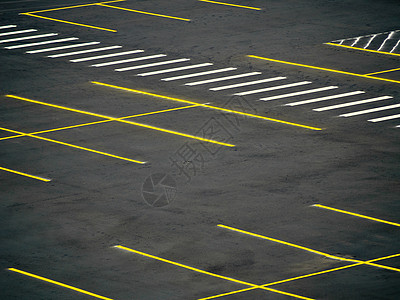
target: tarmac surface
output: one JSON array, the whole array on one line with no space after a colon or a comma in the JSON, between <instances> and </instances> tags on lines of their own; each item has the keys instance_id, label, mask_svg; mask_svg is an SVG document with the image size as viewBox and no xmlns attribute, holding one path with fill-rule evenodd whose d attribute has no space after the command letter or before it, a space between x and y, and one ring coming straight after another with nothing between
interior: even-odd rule
<instances>
[{"instance_id":1,"label":"tarmac surface","mask_svg":"<svg viewBox=\"0 0 400 300\"><path fill-rule=\"evenodd\" d=\"M0 229L0 299L113 299L164 300L227 299L400 299L400 141L400 45L399 1L344 0L336 1L289 0L285 1L239 0L220 1L176 0L135 0L103 2L33 0L15 1L0 1ZM354 46L358 37L362 37L372 45Z\"/></svg>"}]
</instances>

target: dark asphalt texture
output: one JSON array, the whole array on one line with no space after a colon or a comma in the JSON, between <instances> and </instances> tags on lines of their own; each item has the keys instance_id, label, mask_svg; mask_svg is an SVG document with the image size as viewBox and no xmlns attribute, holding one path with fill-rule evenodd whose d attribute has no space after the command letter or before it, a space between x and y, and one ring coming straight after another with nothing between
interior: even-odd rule
<instances>
[{"instance_id":1,"label":"dark asphalt texture","mask_svg":"<svg viewBox=\"0 0 400 300\"><path fill-rule=\"evenodd\" d=\"M184 86L182 81L163 82L160 78L191 73L191 69L168 76L135 77L136 72L115 72L113 66L101 68L88 67L90 63L69 63L70 57L51 59L44 54L26 54L27 49L6 50L0 43L0 127L27 133L101 120L95 117L9 98L9 94L114 117L119 117L180 107L186 104L92 84L96 81L186 100L231 108L241 101L246 112L325 129L318 131L201 108L195 108L134 118L129 120L199 136L212 124L221 130L218 136L237 147L224 147L122 123L114 122L48 133L39 136L147 162L142 165L28 137L0 140L0 166L51 179L48 183L6 172L0 171L0 299L59 300L96 298L6 270L16 268L116 300L194 300L249 287L112 247L119 245L216 274L259 285L352 264L216 226L222 224L338 256L365 261L400 252L399 227L313 207L320 204L385 220L400 223L400 167L399 119L380 123L367 122L369 115L342 119L332 112L313 112L309 106L283 107L283 101L258 102L258 94L232 98L228 91L210 92L203 86ZM251 55L362 74L400 67L400 57L343 49L322 44L333 40L399 29L400 6L398 0L318 0L253 1L233 0L223 2L264 8L258 11L189 0L130 0L112 5L191 19L187 22L95 6L43 13L44 16L119 30L114 33L20 15L24 12L88 3L84 1L62 0L0 1L0 25L17 24L19 29L36 28L41 33L59 32L59 37L80 37L80 42L99 41L102 46L122 45L124 50L144 49L146 55L165 53L169 59L190 58L192 63L213 62L215 68L237 67L240 72L261 71L265 77L286 76L290 82L313 81L309 88L336 85L344 92L363 90L370 98L385 95L394 96L389 104L399 103L400 84L252 59ZM400 272L363 265L343 270L271 286L275 289L314 299L400 299ZM156 179L169 175L169 204L150 205L143 200L142 189L149 189L149 176ZM218 298L227 300L296 299L260 289ZM400 257L376 262L394 268L400 268ZM385 74L381 78L400 80L399 71ZM178 156L184 148L194 150L190 157ZM292 98L301 101L315 96L303 95ZM0 130L0 137L14 135ZM173 160L184 169L178 170Z\"/></svg>"}]
</instances>

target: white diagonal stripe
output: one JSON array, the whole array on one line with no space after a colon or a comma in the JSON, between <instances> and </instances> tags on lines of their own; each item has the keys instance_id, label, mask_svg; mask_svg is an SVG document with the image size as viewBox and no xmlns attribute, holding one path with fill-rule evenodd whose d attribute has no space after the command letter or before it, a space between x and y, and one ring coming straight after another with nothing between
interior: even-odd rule
<instances>
[{"instance_id":1,"label":"white diagonal stripe","mask_svg":"<svg viewBox=\"0 0 400 300\"><path fill-rule=\"evenodd\" d=\"M279 95L270 97L262 98L259 100L266 101L274 100L278 99L291 97L301 95L319 92L329 90L338 88L338 86L327 86L329 87L325 87L314 89L297 92Z\"/></svg>"},{"instance_id":2,"label":"white diagonal stripe","mask_svg":"<svg viewBox=\"0 0 400 300\"><path fill-rule=\"evenodd\" d=\"M51 34L46 34L31 36L17 38L2 40L0 40L0 43L4 43L18 41L32 39L47 37L54 36L58 35L58 33L49 33Z\"/></svg>"},{"instance_id":3,"label":"white diagonal stripe","mask_svg":"<svg viewBox=\"0 0 400 300\"><path fill-rule=\"evenodd\" d=\"M86 46L98 44L101 42L89 42L87 43L75 44L71 45L56 47L40 49L36 50L29 51L25 52L31 54L37 53L48 52L60 50L71 48L81 47Z\"/></svg>"},{"instance_id":4,"label":"white diagonal stripe","mask_svg":"<svg viewBox=\"0 0 400 300\"><path fill-rule=\"evenodd\" d=\"M18 45L5 47L7 49L14 49L30 47L47 44L57 43L69 41L76 40L79 38L73 37L72 38L68 38L55 40L46 41L33 43L25 44Z\"/></svg>"},{"instance_id":5,"label":"white diagonal stripe","mask_svg":"<svg viewBox=\"0 0 400 300\"><path fill-rule=\"evenodd\" d=\"M250 72L252 73L247 73L229 76L225 77L221 77L207 80L199 81L195 82L187 83L184 85L192 86L210 83L215 82L228 80L245 77L250 76L252 76L262 74L261 72Z\"/></svg>"},{"instance_id":6,"label":"white diagonal stripe","mask_svg":"<svg viewBox=\"0 0 400 300\"><path fill-rule=\"evenodd\" d=\"M281 89L298 86L309 84L313 83L309 81L302 81L304 82L300 82L289 84L277 86L266 88L248 91L236 93L232 95L236 95L240 96L258 93L275 90Z\"/></svg>"},{"instance_id":7,"label":"white diagonal stripe","mask_svg":"<svg viewBox=\"0 0 400 300\"><path fill-rule=\"evenodd\" d=\"M199 64L187 66L175 68L167 69L151 72L137 74L137 76L148 76L160 74L172 72L184 70L209 66L214 65L211 63L201 63L203 64Z\"/></svg>"},{"instance_id":8,"label":"white diagonal stripe","mask_svg":"<svg viewBox=\"0 0 400 300\"><path fill-rule=\"evenodd\" d=\"M384 100L394 98L390 96L381 96L383 97L379 97L368 99L362 100L340 104L329 106L320 108L312 109L315 111L323 111L335 109L357 105L374 102Z\"/></svg>"},{"instance_id":9,"label":"white diagonal stripe","mask_svg":"<svg viewBox=\"0 0 400 300\"><path fill-rule=\"evenodd\" d=\"M228 89L245 86L251 85L268 82L273 81L286 79L286 77L273 77L275 78L271 78L259 80L247 82L230 85L222 86L220 87L210 88L210 90L215 91L223 90Z\"/></svg>"},{"instance_id":10,"label":"white diagonal stripe","mask_svg":"<svg viewBox=\"0 0 400 300\"><path fill-rule=\"evenodd\" d=\"M203 72L189 74L180 76L165 78L164 78L160 80L166 81L170 81L182 79L188 78L201 76L218 73L235 70L238 68L228 67L230 68L226 68L214 70Z\"/></svg>"},{"instance_id":11,"label":"white diagonal stripe","mask_svg":"<svg viewBox=\"0 0 400 300\"><path fill-rule=\"evenodd\" d=\"M102 51L114 49L118 48L122 48L122 46L110 46L108 47L98 48L86 50L79 51L73 52L64 53L53 55L48 56L48 57L53 58L63 57L66 56L82 54L86 53Z\"/></svg>"},{"instance_id":12,"label":"white diagonal stripe","mask_svg":"<svg viewBox=\"0 0 400 300\"><path fill-rule=\"evenodd\" d=\"M103 63L91 65L93 67L100 67L112 65L125 63L130 62L152 59L162 57L168 56L164 54L158 54L156 55L146 56L133 58L131 59L120 60L118 61L114 61Z\"/></svg>"},{"instance_id":13,"label":"white diagonal stripe","mask_svg":"<svg viewBox=\"0 0 400 300\"><path fill-rule=\"evenodd\" d=\"M328 100L335 99L343 97L351 96L365 93L364 91L353 91L355 92L351 92L340 94L329 96L318 98L306 100L285 104L285 106L294 106L306 104L323 101Z\"/></svg>"},{"instance_id":14,"label":"white diagonal stripe","mask_svg":"<svg viewBox=\"0 0 400 300\"><path fill-rule=\"evenodd\" d=\"M129 67L117 69L114 70L116 71L126 71L131 70L144 68L156 66L168 64L183 62L185 61L189 61L191 59L184 58L183 59L179 59L167 61L160 62L156 63L141 65Z\"/></svg>"},{"instance_id":15,"label":"white diagonal stripe","mask_svg":"<svg viewBox=\"0 0 400 300\"><path fill-rule=\"evenodd\" d=\"M371 113L379 111L381 111L396 108L400 107L400 104L396 104L392 105L386 106L376 108L359 111L338 115L341 117L349 117L354 116Z\"/></svg>"},{"instance_id":16,"label":"white diagonal stripe","mask_svg":"<svg viewBox=\"0 0 400 300\"><path fill-rule=\"evenodd\" d=\"M3 26L0 26L0 29L14 28L18 26L16 25L7 25Z\"/></svg>"},{"instance_id":17,"label":"white diagonal stripe","mask_svg":"<svg viewBox=\"0 0 400 300\"><path fill-rule=\"evenodd\" d=\"M371 119L367 121L371 122L377 122L389 120L394 119L400 118L400 114L396 114L396 115L387 116L379 118ZM400 125L399 125L395 127L400 127Z\"/></svg>"},{"instance_id":18,"label":"white diagonal stripe","mask_svg":"<svg viewBox=\"0 0 400 300\"><path fill-rule=\"evenodd\" d=\"M18 34L31 32L35 32L38 30L34 29L27 29L29 30L14 31L10 32L0 33L0 37L1 36L13 35Z\"/></svg>"},{"instance_id":19,"label":"white diagonal stripe","mask_svg":"<svg viewBox=\"0 0 400 300\"><path fill-rule=\"evenodd\" d=\"M131 54L140 53L144 52L144 50L133 50L131 51L122 52L103 55L89 57L77 59L70 60L70 62L81 62L85 61L94 60L111 57L120 56Z\"/></svg>"}]
</instances>

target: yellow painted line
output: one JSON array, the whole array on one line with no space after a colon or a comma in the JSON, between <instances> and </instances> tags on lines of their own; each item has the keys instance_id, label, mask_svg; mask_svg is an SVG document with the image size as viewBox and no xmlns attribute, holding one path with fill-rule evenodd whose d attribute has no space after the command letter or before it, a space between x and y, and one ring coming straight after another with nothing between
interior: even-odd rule
<instances>
[{"instance_id":1,"label":"yellow painted line","mask_svg":"<svg viewBox=\"0 0 400 300\"><path fill-rule=\"evenodd\" d=\"M312 273L304 275L291 278L264 284L262 285L263 287L275 285L284 283L297 280L311 277L329 273L346 269L362 265L365 263L371 263L377 261L398 257L400 256L400 254L393 254L395 255L391 255L387 256L366 261L367 262L360 263L362 262L344 266L330 269L322 271ZM249 287L251 288L242 289L229 292L211 296L203 298L197 299L200 300L205 300L214 299L235 294L257 289L257 288L253 287Z\"/></svg>"},{"instance_id":2,"label":"yellow painted line","mask_svg":"<svg viewBox=\"0 0 400 300\"><path fill-rule=\"evenodd\" d=\"M40 276L27 272L14 268L8 268L8 270L14 272L27 276L34 278L63 287L72 290L76 291L83 294L89 295L96 298L106 300L113 300L113 299L106 297L78 288L53 280Z\"/></svg>"},{"instance_id":3,"label":"yellow painted line","mask_svg":"<svg viewBox=\"0 0 400 300\"><path fill-rule=\"evenodd\" d=\"M396 83L400 83L400 81L392 80L378 77L370 76L354 73L331 69L319 67L307 65L295 63L284 61L273 59L258 56L252 55L248 55L248 57L268 61L291 65L302 67L319 70L331 72L336 73L353 76L371 79L389 82Z\"/></svg>"},{"instance_id":4,"label":"yellow painted line","mask_svg":"<svg viewBox=\"0 0 400 300\"><path fill-rule=\"evenodd\" d=\"M147 162L144 162L127 158L107 153L87 148L72 144L67 143L52 139L41 137L33 134L20 132L20 131L13 130L2 127L0 127L0 130L11 132L16 134L23 135L34 138L54 143L86 151L99 154L110 157L119 159L136 163L140 164L144 164Z\"/></svg>"},{"instance_id":5,"label":"yellow painted line","mask_svg":"<svg viewBox=\"0 0 400 300\"><path fill-rule=\"evenodd\" d=\"M198 0L202 2L206 2L216 4L228 6L230 6L242 8L254 10L261 10L263 9L254 7L238 5L227 3L214 1L206 0Z\"/></svg>"},{"instance_id":6,"label":"yellow painted line","mask_svg":"<svg viewBox=\"0 0 400 300\"><path fill-rule=\"evenodd\" d=\"M400 56L400 54L393 53L380 51L367 49L356 47L349 46L336 44L334 43L326 43L324 44L334 46L341 47L351 49L362 51L376 53L395 56Z\"/></svg>"},{"instance_id":7,"label":"yellow painted line","mask_svg":"<svg viewBox=\"0 0 400 300\"><path fill-rule=\"evenodd\" d=\"M50 179L45 178L37 176L36 176L22 172L14 170L8 169L9 168L0 167L0 170L6 171L12 173L27 177L35 179L46 182L50 182L52 180Z\"/></svg>"},{"instance_id":8,"label":"yellow painted line","mask_svg":"<svg viewBox=\"0 0 400 300\"><path fill-rule=\"evenodd\" d=\"M189 19L177 17L165 15L154 13L142 11L125 8L108 5L100 3L98 5L100 6L116 9L133 12L141 14L149 15L154 16L165 18L173 19L190 22L191 20Z\"/></svg>"},{"instance_id":9,"label":"yellow painted line","mask_svg":"<svg viewBox=\"0 0 400 300\"><path fill-rule=\"evenodd\" d=\"M115 1L100 2L84 4L81 5L69 6L57 8L43 10L37 11L26 12L29 13L39 13L44 12L55 11L69 9L84 7L90 6L97 5L101 3L109 3L122 2L127 0L113 0Z\"/></svg>"},{"instance_id":10,"label":"yellow painted line","mask_svg":"<svg viewBox=\"0 0 400 300\"><path fill-rule=\"evenodd\" d=\"M101 118L106 119L113 121L124 123L141 127L158 131L185 137L206 142L212 143L228 147L235 147L235 145L231 144L203 138L175 131L153 126L141 123L134 122L111 117L104 115L84 111L61 106L30 99L12 95L4 95L7 97L42 105L69 111ZM199 105L198 103L195 104Z\"/></svg>"},{"instance_id":11,"label":"yellow painted line","mask_svg":"<svg viewBox=\"0 0 400 300\"><path fill-rule=\"evenodd\" d=\"M391 69L377 72L366 74L364 74L368 76L373 75L385 73L396 71L399 71L400 69L400 68L395 68L397 69Z\"/></svg>"},{"instance_id":12,"label":"yellow painted line","mask_svg":"<svg viewBox=\"0 0 400 300\"><path fill-rule=\"evenodd\" d=\"M142 91L123 87L118 86L94 81L91 82L94 84L113 88L127 91L141 94L155 97L169 100L183 103L194 104L210 109L236 114L254 118L270 121L283 124L319 131L324 129L300 124L266 117L258 115L232 110L206 104L200 104L195 102L177 98L170 97L166 96Z\"/></svg>"},{"instance_id":13,"label":"yellow painted line","mask_svg":"<svg viewBox=\"0 0 400 300\"><path fill-rule=\"evenodd\" d=\"M104 123L113 122L113 120L100 120L102 121L98 121L68 126L51 129L40 131L29 133L32 134L40 134L58 131L77 128L87 126L100 124ZM164 110L151 112L133 115L128 116L119 118L117 119L122 120L132 118L157 114L169 112L173 111L186 109L198 107L200 105L189 105L191 106L177 107L179 108L166 109ZM0 141L15 138L26 136L25 134L20 134L22 135L16 135L0 138Z\"/></svg>"},{"instance_id":14,"label":"yellow painted line","mask_svg":"<svg viewBox=\"0 0 400 300\"><path fill-rule=\"evenodd\" d=\"M113 246L114 247L150 258L166 263L186 269L210 276L241 284L253 287L258 288L272 292L289 296L300 299L312 299L307 297L306 297L269 288L264 287L254 284L240 280L225 276L216 274L193 267L176 262L159 257L139 251L120 245Z\"/></svg>"},{"instance_id":15,"label":"yellow painted line","mask_svg":"<svg viewBox=\"0 0 400 300\"><path fill-rule=\"evenodd\" d=\"M288 246L306 251L324 256L332 259L351 262L356 263L366 264L372 266L393 271L400 272L400 269L372 263L368 263L364 261L353 259L348 259L326 253L306 247L281 240L265 236L250 232L235 228L220 224L219 223L218 227L224 228L233 231L256 237L264 239L278 243Z\"/></svg>"},{"instance_id":16,"label":"yellow painted line","mask_svg":"<svg viewBox=\"0 0 400 300\"><path fill-rule=\"evenodd\" d=\"M95 26L78 23L68 21L52 18L41 16L30 13L21 13L21 15L25 15L43 19L59 22L69 24L78 26L91 28L106 31L113 32L117 32L116 30L99 27Z\"/></svg>"},{"instance_id":17,"label":"yellow painted line","mask_svg":"<svg viewBox=\"0 0 400 300\"><path fill-rule=\"evenodd\" d=\"M354 216L370 220L374 221L391 225L395 226L400 227L400 224L372 217L371 217L364 215L347 211L326 206L318 204L315 204L311 206L313 206L337 212Z\"/></svg>"}]
</instances>

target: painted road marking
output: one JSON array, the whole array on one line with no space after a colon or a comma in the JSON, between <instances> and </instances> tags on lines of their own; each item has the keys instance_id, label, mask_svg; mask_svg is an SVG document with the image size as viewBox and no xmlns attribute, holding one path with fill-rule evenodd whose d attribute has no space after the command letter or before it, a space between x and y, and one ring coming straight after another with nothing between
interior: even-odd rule
<instances>
[{"instance_id":1,"label":"painted road marking","mask_svg":"<svg viewBox=\"0 0 400 300\"><path fill-rule=\"evenodd\" d=\"M200 104L195 102L177 98L170 97L166 96L142 91L123 87L104 83L93 81L91 82L94 84L126 91L150 96L173 101L177 102L190 104L199 105L206 108L225 112L230 113L241 115L254 118L280 123L293 126L300 127L313 130L317 130L318 131L323 129L321 128L313 127L305 125L294 123L276 119L266 117L258 115L232 110L220 107L203 104Z\"/></svg>"},{"instance_id":2,"label":"painted road marking","mask_svg":"<svg viewBox=\"0 0 400 300\"><path fill-rule=\"evenodd\" d=\"M400 104L396 104L392 105L380 107L364 110L348 113L339 115L339 117L348 117L361 115L371 113L380 111L387 110L400 107Z\"/></svg>"},{"instance_id":3,"label":"painted road marking","mask_svg":"<svg viewBox=\"0 0 400 300\"><path fill-rule=\"evenodd\" d=\"M315 205L311 205L311 206L320 208L337 212L341 213L358 217L374 221L387 224L394 226L400 227L400 224L372 217L361 214L355 213L348 211L335 208L319 204L313 204Z\"/></svg>"},{"instance_id":4,"label":"painted road marking","mask_svg":"<svg viewBox=\"0 0 400 300\"><path fill-rule=\"evenodd\" d=\"M39 30L33 29L26 29L28 30L14 31L10 32L0 33L0 37L1 36L13 35L18 34L31 32L35 32Z\"/></svg>"},{"instance_id":5,"label":"painted road marking","mask_svg":"<svg viewBox=\"0 0 400 300\"><path fill-rule=\"evenodd\" d=\"M325 68L318 67L314 66L295 63L284 61L273 59L257 56L252 55L248 55L248 57L274 62L290 65L319 70L342 74L347 75L365 78L377 80L390 82L395 83L400 83L400 81L393 80L377 77L354 73L337 70Z\"/></svg>"},{"instance_id":6,"label":"painted road marking","mask_svg":"<svg viewBox=\"0 0 400 300\"><path fill-rule=\"evenodd\" d=\"M70 60L70 62L80 62L94 60L111 57L120 56L131 54L141 53L145 51L143 50L131 50L133 51L129 51L123 52L115 53L104 55L95 56L83 58Z\"/></svg>"},{"instance_id":7,"label":"painted road marking","mask_svg":"<svg viewBox=\"0 0 400 300\"><path fill-rule=\"evenodd\" d=\"M354 259L349 259L333 255L296 244L273 238L254 233L235 228L221 224L217 225L217 226L222 228L252 236L271 241L288 246L299 249L309 252L313 253L329 258L342 261L365 264L379 268L390 270L397 272L400 272L400 269L378 264L368 262Z\"/></svg>"},{"instance_id":8,"label":"painted road marking","mask_svg":"<svg viewBox=\"0 0 400 300\"><path fill-rule=\"evenodd\" d=\"M25 52L31 54L37 53L48 52L60 50L71 48L81 47L86 46L98 44L100 44L100 42L87 42L89 43L85 43L70 45L57 47L40 49L36 50L29 51Z\"/></svg>"},{"instance_id":9,"label":"painted road marking","mask_svg":"<svg viewBox=\"0 0 400 300\"><path fill-rule=\"evenodd\" d=\"M218 91L228 89L240 87L257 84L262 83L269 82L273 81L286 79L286 77L273 77L275 78L271 78L259 80L247 82L230 85L223 86L219 87L211 88L209 89L213 91Z\"/></svg>"},{"instance_id":10,"label":"painted road marking","mask_svg":"<svg viewBox=\"0 0 400 300\"><path fill-rule=\"evenodd\" d=\"M84 7L89 6L97 5L100 3L107 3L122 2L127 0L113 0L111 1L102 2L90 3L85 4L70 6L62 7L50 9L48 9L37 11L29 12L32 13L39 13L53 11L64 10L68 9Z\"/></svg>"},{"instance_id":11,"label":"painted road marking","mask_svg":"<svg viewBox=\"0 0 400 300\"><path fill-rule=\"evenodd\" d=\"M10 50L12 49L16 49L30 47L41 45L49 44L58 43L69 41L77 40L80 38L72 37L71 38L67 38L54 40L45 41L41 42L25 44L18 45L5 47L5 48Z\"/></svg>"},{"instance_id":12,"label":"painted road marking","mask_svg":"<svg viewBox=\"0 0 400 300\"><path fill-rule=\"evenodd\" d=\"M311 277L329 273L337 271L355 267L358 266L363 265L363 263L357 263L349 265L317 272L304 275L290 278L265 284L261 285L265 287L284 283L297 280ZM245 292L256 289L258 289L254 287L243 289L242 289L225 293L199 299L197 300L207 300L214 299L222 297L239 293ZM400 256L400 254L393 254L395 255L391 255L374 259L366 261L365 263L372 263L378 261L394 258Z\"/></svg>"},{"instance_id":13,"label":"painted road marking","mask_svg":"<svg viewBox=\"0 0 400 300\"><path fill-rule=\"evenodd\" d=\"M357 105L374 102L384 100L394 98L390 96L383 96L381 97L372 98L370 99L362 100L351 102L344 103L320 108L312 109L315 111L323 111L335 109Z\"/></svg>"},{"instance_id":14,"label":"painted road marking","mask_svg":"<svg viewBox=\"0 0 400 300\"><path fill-rule=\"evenodd\" d=\"M327 86L329 87L315 88L317 89L306 90L298 92L291 93L274 96L262 98L259 100L266 101L274 100L278 99L291 97L301 95L319 92L323 91L330 90L338 88L338 86Z\"/></svg>"},{"instance_id":15,"label":"painted road marking","mask_svg":"<svg viewBox=\"0 0 400 300\"><path fill-rule=\"evenodd\" d=\"M32 39L42 38L45 37L56 36L59 34L57 33L48 33L50 34L45 34L30 36L17 38L2 40L0 40L0 43L5 43L18 41Z\"/></svg>"},{"instance_id":16,"label":"painted road marking","mask_svg":"<svg viewBox=\"0 0 400 300\"><path fill-rule=\"evenodd\" d=\"M210 83L215 82L223 81L228 80L239 78L263 74L260 72L249 72L251 73L246 73L235 75L224 77L222 77L206 80L194 82L184 84L188 86L193 86Z\"/></svg>"},{"instance_id":17,"label":"painted road marking","mask_svg":"<svg viewBox=\"0 0 400 300\"><path fill-rule=\"evenodd\" d=\"M371 52L374 53L383 54L387 55L400 56L400 54L395 53L387 52L376 50L374 50L362 48L352 46L348 46L339 44L331 43L326 43L326 45L334 46L351 49L361 51ZM393 48L392 51L394 50Z\"/></svg>"},{"instance_id":18,"label":"painted road marking","mask_svg":"<svg viewBox=\"0 0 400 300\"><path fill-rule=\"evenodd\" d=\"M179 71L184 70L197 68L209 66L213 65L213 63L201 63L203 64L199 64L181 67L175 68L167 69L156 71L138 74L136 75L139 76L149 76L167 73Z\"/></svg>"},{"instance_id":19,"label":"painted road marking","mask_svg":"<svg viewBox=\"0 0 400 300\"><path fill-rule=\"evenodd\" d=\"M0 29L4 29L13 28L17 27L17 25L6 25L4 26L0 26Z\"/></svg>"},{"instance_id":20,"label":"painted road marking","mask_svg":"<svg viewBox=\"0 0 400 300\"><path fill-rule=\"evenodd\" d=\"M373 75L385 73L391 72L398 71L400 70L400 68L394 68L396 69L391 69L382 71L376 72L365 74L366 75Z\"/></svg>"},{"instance_id":21,"label":"painted road marking","mask_svg":"<svg viewBox=\"0 0 400 300\"><path fill-rule=\"evenodd\" d=\"M285 106L294 106L307 104L312 103L329 100L334 99L351 96L366 93L363 91L353 91L355 92L351 92L340 94L329 96L313 99L312 99L285 104Z\"/></svg>"},{"instance_id":22,"label":"painted road marking","mask_svg":"<svg viewBox=\"0 0 400 300\"><path fill-rule=\"evenodd\" d=\"M126 161L128 161L140 164L144 164L147 162L144 162L127 158L119 156L96 150L84 147L52 139L42 137L32 134L9 129L2 127L0 127L0 131L1 130L13 133L20 135L24 135L29 137L46 141L53 143L59 144L65 146L86 151L118 159Z\"/></svg>"},{"instance_id":23,"label":"painted road marking","mask_svg":"<svg viewBox=\"0 0 400 300\"><path fill-rule=\"evenodd\" d=\"M234 95L242 96L247 95L259 93L269 91L275 90L282 89L299 86L304 85L310 84L313 82L308 81L304 81L302 82L298 82L290 84L283 85L270 87L266 88L253 90L249 91L241 92L233 94Z\"/></svg>"},{"instance_id":24,"label":"painted road marking","mask_svg":"<svg viewBox=\"0 0 400 300\"><path fill-rule=\"evenodd\" d=\"M400 114L395 114L397 115L392 115L378 118L367 120L370 122L378 122L390 120L400 118Z\"/></svg>"},{"instance_id":25,"label":"painted road marking","mask_svg":"<svg viewBox=\"0 0 400 300\"><path fill-rule=\"evenodd\" d=\"M112 65L125 63L137 61L147 60L156 58L168 56L165 54L158 54L156 55L146 56L133 58L129 59L122 60L96 64L90 65L93 67L99 67L108 66Z\"/></svg>"},{"instance_id":26,"label":"painted road marking","mask_svg":"<svg viewBox=\"0 0 400 300\"><path fill-rule=\"evenodd\" d=\"M192 20L184 18L183 18L171 16L154 13L142 11L125 8L108 5L100 3L97 4L97 5L114 9L116 9L133 12L141 14L149 15L154 16L165 18L174 19L189 22Z\"/></svg>"},{"instance_id":27,"label":"painted road marking","mask_svg":"<svg viewBox=\"0 0 400 300\"><path fill-rule=\"evenodd\" d=\"M21 274L27 276L56 285L84 294L100 299L109 300L113 300L113 299L106 297L78 288L53 280L40 276L27 272L14 268L8 268L7 270Z\"/></svg>"},{"instance_id":28,"label":"painted road marking","mask_svg":"<svg viewBox=\"0 0 400 300\"><path fill-rule=\"evenodd\" d=\"M209 0L198 0L198 1L210 3L221 5L236 7L248 9L253 10L262 10L261 8L246 6L239 5L233 4L222 2L213 1Z\"/></svg>"},{"instance_id":29,"label":"painted road marking","mask_svg":"<svg viewBox=\"0 0 400 300\"><path fill-rule=\"evenodd\" d=\"M135 66L116 69L114 70L119 72L123 71L126 71L138 69L145 68L162 65L177 63L191 60L187 58L181 58L183 59L179 59L166 61L155 63L148 64Z\"/></svg>"},{"instance_id":30,"label":"painted road marking","mask_svg":"<svg viewBox=\"0 0 400 300\"><path fill-rule=\"evenodd\" d=\"M9 169L8 168L0 167L0 171L1 170L12 173L27 177L35 179L46 182L50 182L52 180L50 179L49 179L33 175L18 171Z\"/></svg>"},{"instance_id":31,"label":"painted road marking","mask_svg":"<svg viewBox=\"0 0 400 300\"><path fill-rule=\"evenodd\" d=\"M162 128L141 123L134 122L125 120L122 120L118 118L110 117L105 115L89 112L58 105L48 103L17 96L11 95L4 95L7 97L16 99L21 100L27 102L38 104L46 106L60 109L73 112L92 116L123 123L145 128L154 130L179 136L181 136L197 140L203 141L220 145L228 147L235 147L235 145L217 141L196 136L175 131ZM35 136L31 134L25 134L31 136ZM197 102L192 104L198 104ZM138 163L144 163L143 161ZM37 137L43 139L45 138Z\"/></svg>"},{"instance_id":32,"label":"painted road marking","mask_svg":"<svg viewBox=\"0 0 400 300\"><path fill-rule=\"evenodd\" d=\"M79 51L73 52L64 53L53 55L47 56L50 58L55 58L67 56L82 54L87 53L103 51L115 49L120 48L122 48L122 46L116 45L117 46L112 46L100 48L96 48L92 49Z\"/></svg>"},{"instance_id":33,"label":"painted road marking","mask_svg":"<svg viewBox=\"0 0 400 300\"><path fill-rule=\"evenodd\" d=\"M227 68L226 68L214 70L203 72L195 73L179 76L172 77L166 78L161 79L161 80L166 81L170 81L183 79L188 78L201 76L218 73L230 71L235 70L237 70L237 68L231 67Z\"/></svg>"},{"instance_id":34,"label":"painted road marking","mask_svg":"<svg viewBox=\"0 0 400 300\"><path fill-rule=\"evenodd\" d=\"M176 266L199 273L214 277L241 284L253 287L258 288L272 292L289 296L300 299L312 299L306 297L284 292L278 290L260 286L255 284L235 279L234 278L216 274L193 267L183 264L166 259L156 256L149 254L120 245L116 245L115 248L123 250L156 260Z\"/></svg>"}]
</instances>

